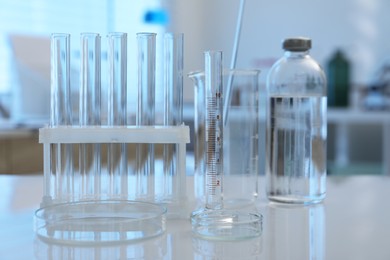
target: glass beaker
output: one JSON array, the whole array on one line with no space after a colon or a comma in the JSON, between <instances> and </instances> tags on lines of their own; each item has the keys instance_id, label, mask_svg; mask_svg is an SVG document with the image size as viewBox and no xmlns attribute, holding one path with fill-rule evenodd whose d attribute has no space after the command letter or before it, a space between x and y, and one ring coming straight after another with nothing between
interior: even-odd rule
<instances>
[{"instance_id":1,"label":"glass beaker","mask_svg":"<svg viewBox=\"0 0 390 260\"><path fill-rule=\"evenodd\" d=\"M228 105L229 112L224 125L224 187L223 194L224 206L230 208L238 208L253 204L258 192L258 171L259 167L258 162L259 128L258 105L258 78L261 71L255 70L224 70L223 75L223 87L225 91L227 84L231 79L231 91L232 98ZM204 72L192 72L188 75L194 82L194 99L195 114L194 123L195 141L194 145L195 167L194 180L195 188L195 196L199 203L204 204L205 200L204 182L205 162L205 108L206 104L205 95L205 87Z\"/></svg>"},{"instance_id":2,"label":"glass beaker","mask_svg":"<svg viewBox=\"0 0 390 260\"><path fill-rule=\"evenodd\" d=\"M231 97L228 102L228 111L227 115L223 120L223 168L222 187L220 197L220 209L245 212L256 212L255 207L255 203L258 193L258 182L259 162L258 158L259 136L259 105L259 89L258 82L260 71L256 70L224 70L222 79L223 90L225 101L227 98L229 88ZM195 164L194 183L195 197L197 201L197 208L199 209L206 204L207 189L206 176L206 108L206 89L205 72L199 71L188 74L194 84L194 105L195 113L194 130L195 134L194 147ZM232 233L228 235L221 234L220 239L238 239L246 237L251 237L259 235L261 231L261 215L253 215L249 214L247 222L256 221L260 224L256 230L251 234L242 234ZM217 230L215 234L205 234L209 231L200 235L205 237L214 236L219 236Z\"/></svg>"}]
</instances>

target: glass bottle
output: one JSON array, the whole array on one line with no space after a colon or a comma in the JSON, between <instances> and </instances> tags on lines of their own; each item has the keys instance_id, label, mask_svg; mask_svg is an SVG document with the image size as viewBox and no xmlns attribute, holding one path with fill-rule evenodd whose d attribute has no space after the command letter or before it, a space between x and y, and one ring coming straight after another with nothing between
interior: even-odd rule
<instances>
[{"instance_id":1,"label":"glass bottle","mask_svg":"<svg viewBox=\"0 0 390 260\"><path fill-rule=\"evenodd\" d=\"M327 100L326 77L320 65L310 56L311 40L307 38L288 38L283 41L284 56L279 59L272 67L267 78L267 115L266 138L266 165L267 195L270 201L289 203L301 203L306 204L320 202L325 198L326 188L326 150L327 128L326 122Z\"/></svg>"}]
</instances>

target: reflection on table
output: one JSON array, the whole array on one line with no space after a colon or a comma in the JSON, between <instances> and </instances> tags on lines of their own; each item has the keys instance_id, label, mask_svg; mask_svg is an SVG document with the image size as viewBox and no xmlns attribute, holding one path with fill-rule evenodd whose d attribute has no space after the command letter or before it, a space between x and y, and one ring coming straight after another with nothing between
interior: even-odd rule
<instances>
[{"instance_id":1,"label":"reflection on table","mask_svg":"<svg viewBox=\"0 0 390 260\"><path fill-rule=\"evenodd\" d=\"M327 198L323 204L308 206L298 206L269 203L261 193L258 205L264 218L262 235L258 238L238 241L220 241L206 240L196 237L192 233L189 219L171 219L167 221L167 231L162 235L150 239L125 243L77 246L56 243L38 238L32 230L33 212L39 207L42 191L42 176L5 176L0 176L1 195L0 206L0 259L7 259L262 259L269 260L290 259L294 260L311 259L390 259L390 252L388 245L388 237L390 233L390 208L387 201L390 196L390 177L376 176L329 177ZM260 185L265 184L261 180Z\"/></svg>"}]
</instances>

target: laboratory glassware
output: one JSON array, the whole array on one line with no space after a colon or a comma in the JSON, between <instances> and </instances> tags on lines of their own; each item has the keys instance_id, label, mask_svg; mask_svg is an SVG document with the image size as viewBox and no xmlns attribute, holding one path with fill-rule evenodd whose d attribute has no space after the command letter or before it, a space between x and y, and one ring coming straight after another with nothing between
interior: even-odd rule
<instances>
[{"instance_id":1,"label":"laboratory glassware","mask_svg":"<svg viewBox=\"0 0 390 260\"><path fill-rule=\"evenodd\" d=\"M245 0L240 0L240 4L239 6L237 19L236 23L236 27L234 40L231 59L230 65L230 69L232 70L236 68L237 55L239 47L241 33L242 23L245 6ZM228 117L228 109L229 105L227 105L231 102L232 94L232 78L229 78L229 80L227 83L225 98L224 97L225 102L224 106L223 117L226 118Z\"/></svg>"},{"instance_id":2,"label":"laboratory glassware","mask_svg":"<svg viewBox=\"0 0 390 260\"><path fill-rule=\"evenodd\" d=\"M195 234L201 237L214 239L233 240L254 237L261 234L262 226L262 216L256 208L255 202L258 191L258 147L259 143L258 134L259 128L258 119L258 81L259 71L253 70L222 70L222 53L218 51L207 51L205 55L205 72L194 72L188 76L194 81L195 89L195 166L194 181L195 196L197 200L197 209L191 214L192 227ZM233 95L229 107L228 118L223 119L224 93L229 77L232 81L232 91Z\"/></svg>"},{"instance_id":3,"label":"laboratory glassware","mask_svg":"<svg viewBox=\"0 0 390 260\"><path fill-rule=\"evenodd\" d=\"M125 127L127 124L127 34L122 32L114 32L108 34L108 58L109 80L107 109L108 113L107 118L107 126L120 126ZM105 192L110 196L114 196L120 198L128 198L127 165L127 147L125 143L110 143L107 148L108 152L106 177L108 177L108 190Z\"/></svg>"},{"instance_id":4,"label":"laboratory glassware","mask_svg":"<svg viewBox=\"0 0 390 260\"><path fill-rule=\"evenodd\" d=\"M54 128L60 126L72 126L72 109L70 79L70 34L62 33L56 33L51 36L51 99L50 122L50 127ZM72 199L74 192L73 148L71 144L53 144L53 150L51 154L52 158L56 163L50 165L50 174L44 183L44 188L45 192L44 201L48 200L49 204L53 196L63 200ZM52 185L55 189L49 189Z\"/></svg>"},{"instance_id":5,"label":"laboratory glassware","mask_svg":"<svg viewBox=\"0 0 390 260\"><path fill-rule=\"evenodd\" d=\"M183 124L183 47L184 35L181 33L164 33L164 40L163 62L164 70L163 76L164 88L164 126L179 126ZM159 185L164 188L160 191L162 197L169 202L185 199L178 197L175 198L174 194L181 194L185 197L185 192L183 189L186 184L184 179L179 177L178 168L177 158L179 151L179 146L176 144L165 144L163 147L163 169L162 182L169 185ZM176 205L184 206L179 203L168 203L172 205L178 204Z\"/></svg>"},{"instance_id":6,"label":"laboratory glassware","mask_svg":"<svg viewBox=\"0 0 390 260\"><path fill-rule=\"evenodd\" d=\"M322 201L325 197L326 191L326 149L327 127L326 122L327 100L326 77L320 65L310 57L311 39L300 37L298 38L288 38L283 41L284 56L273 65L267 77L267 114L266 137L266 186L268 198L273 201L289 203L314 203Z\"/></svg>"},{"instance_id":7,"label":"laboratory glassware","mask_svg":"<svg viewBox=\"0 0 390 260\"><path fill-rule=\"evenodd\" d=\"M127 79L127 46L125 33L109 33L108 38L109 88L107 125L102 124L101 108L103 105L100 91L100 52L100 35L93 33L82 33L81 38L81 49L79 113L79 124L73 124L70 89L70 34L53 34L52 39L52 112L50 125L41 129L39 138L44 147L44 195L40 209L36 210L34 227L38 237L53 242L74 245L86 245L139 240L159 235L165 231L165 222L168 207L169 214L176 216L183 216L185 205L185 171L186 145L189 141L189 129L186 125L156 126L153 121L133 126L127 125L127 103L126 99ZM164 190L171 189L171 193L157 197L155 193L156 187L144 195L139 193L138 184L147 183L152 175L137 175L128 170L135 167L136 162L129 166L129 157L128 148L141 144L151 145L160 144L176 144L176 152L173 159L176 164L173 181L169 183L160 182ZM146 68L145 74L147 78L154 77L155 69ZM146 113L151 113L146 106L142 111ZM143 92L154 91L148 87ZM153 117L140 115L148 120ZM176 184L182 186L177 189ZM148 76L149 70L152 75Z\"/></svg>"},{"instance_id":8,"label":"laboratory glassware","mask_svg":"<svg viewBox=\"0 0 390 260\"><path fill-rule=\"evenodd\" d=\"M81 49L79 99L79 127L96 126L101 126L101 39L100 35L96 33L81 33ZM79 144L79 169L82 180L80 182L79 193L82 194L92 199L96 199L95 195L100 194L101 184L100 182L101 178L101 144Z\"/></svg>"},{"instance_id":9,"label":"laboratory glassware","mask_svg":"<svg viewBox=\"0 0 390 260\"><path fill-rule=\"evenodd\" d=\"M153 126L155 123L155 88L156 66L156 33L137 33L138 53L138 104L136 120L136 126ZM153 144L137 144L136 154L137 188L137 197L154 198L155 196L155 182L154 159L155 148Z\"/></svg>"}]
</instances>

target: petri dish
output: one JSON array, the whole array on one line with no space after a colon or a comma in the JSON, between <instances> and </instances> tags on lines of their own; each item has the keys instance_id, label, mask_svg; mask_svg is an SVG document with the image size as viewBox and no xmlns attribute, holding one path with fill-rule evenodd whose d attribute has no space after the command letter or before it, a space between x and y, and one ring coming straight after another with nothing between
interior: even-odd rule
<instances>
[{"instance_id":1,"label":"petri dish","mask_svg":"<svg viewBox=\"0 0 390 260\"><path fill-rule=\"evenodd\" d=\"M158 204L146 202L123 200L100 200L98 201L84 201L52 205L36 210L34 218L34 226L36 235L41 239L54 243L61 243L77 245L98 244L104 244L133 241L140 240L157 236L161 234L165 231L166 213L166 208Z\"/></svg>"},{"instance_id":2,"label":"petri dish","mask_svg":"<svg viewBox=\"0 0 390 260\"><path fill-rule=\"evenodd\" d=\"M263 218L261 214L257 213L222 209L218 210L210 210L206 209L195 213L191 216L192 230L195 235L202 238L214 240L237 240L248 239L260 236L262 233L262 228Z\"/></svg>"}]
</instances>

